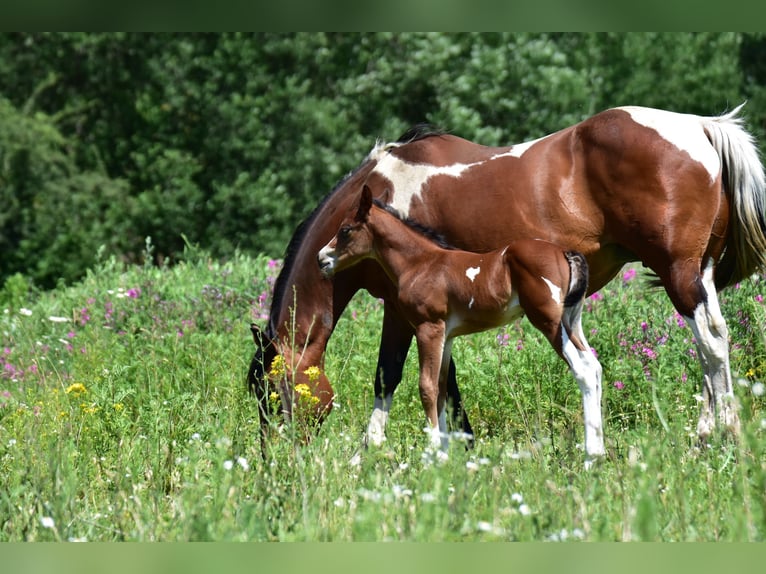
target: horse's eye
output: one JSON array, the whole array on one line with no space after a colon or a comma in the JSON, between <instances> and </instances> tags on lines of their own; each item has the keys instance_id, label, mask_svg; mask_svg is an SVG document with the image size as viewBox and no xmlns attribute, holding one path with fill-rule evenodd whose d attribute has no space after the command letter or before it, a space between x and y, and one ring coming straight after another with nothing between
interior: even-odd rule
<instances>
[{"instance_id":1,"label":"horse's eye","mask_svg":"<svg viewBox=\"0 0 766 574\"><path fill-rule=\"evenodd\" d=\"M348 238L351 232L351 227L349 226L344 226L339 230L338 234L338 238L342 240L344 240Z\"/></svg>"}]
</instances>

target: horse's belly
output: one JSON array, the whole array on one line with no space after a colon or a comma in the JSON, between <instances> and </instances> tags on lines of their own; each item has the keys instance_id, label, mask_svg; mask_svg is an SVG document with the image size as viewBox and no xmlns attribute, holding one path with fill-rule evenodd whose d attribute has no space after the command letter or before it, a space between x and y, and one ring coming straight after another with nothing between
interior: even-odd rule
<instances>
[{"instance_id":1,"label":"horse's belly","mask_svg":"<svg viewBox=\"0 0 766 574\"><path fill-rule=\"evenodd\" d=\"M518 297L514 294L508 303L499 307L489 307L480 305L472 300L466 305L462 305L455 309L448 321L448 331L451 336L457 336L480 332L509 324L521 318L524 312L519 303Z\"/></svg>"}]
</instances>

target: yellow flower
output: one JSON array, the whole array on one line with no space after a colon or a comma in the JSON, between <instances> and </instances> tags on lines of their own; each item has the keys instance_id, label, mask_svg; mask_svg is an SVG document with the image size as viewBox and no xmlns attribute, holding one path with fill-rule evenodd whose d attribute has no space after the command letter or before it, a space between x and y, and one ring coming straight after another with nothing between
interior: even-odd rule
<instances>
[{"instance_id":1,"label":"yellow flower","mask_svg":"<svg viewBox=\"0 0 766 574\"><path fill-rule=\"evenodd\" d=\"M302 373L308 376L310 382L314 382L319 378L321 374L321 370L316 366L312 366L308 368Z\"/></svg>"},{"instance_id":2,"label":"yellow flower","mask_svg":"<svg viewBox=\"0 0 766 574\"><path fill-rule=\"evenodd\" d=\"M279 394L276 392L271 392L269 396L269 400L273 403L277 403L280 399Z\"/></svg>"},{"instance_id":3,"label":"yellow flower","mask_svg":"<svg viewBox=\"0 0 766 574\"><path fill-rule=\"evenodd\" d=\"M84 414L94 414L100 410L99 406L93 405L88 405L84 403L83 402L80 406L80 407Z\"/></svg>"},{"instance_id":4,"label":"yellow flower","mask_svg":"<svg viewBox=\"0 0 766 574\"><path fill-rule=\"evenodd\" d=\"M273 377L279 377L285 374L285 363L283 355L276 355L273 360L271 364L269 374Z\"/></svg>"},{"instance_id":5,"label":"yellow flower","mask_svg":"<svg viewBox=\"0 0 766 574\"><path fill-rule=\"evenodd\" d=\"M751 378L755 376L756 374L755 370L752 368L751 368L746 372L745 376Z\"/></svg>"},{"instance_id":6,"label":"yellow flower","mask_svg":"<svg viewBox=\"0 0 766 574\"><path fill-rule=\"evenodd\" d=\"M75 397L77 397L87 392L86 387L81 383L74 383L65 389L66 394L70 394Z\"/></svg>"},{"instance_id":7,"label":"yellow flower","mask_svg":"<svg viewBox=\"0 0 766 574\"><path fill-rule=\"evenodd\" d=\"M120 412L124 409L124 405L120 402L113 404L113 407L116 412Z\"/></svg>"},{"instance_id":8,"label":"yellow flower","mask_svg":"<svg viewBox=\"0 0 766 574\"><path fill-rule=\"evenodd\" d=\"M300 396L304 400L313 405L319 402L319 398L314 396L313 395L308 385L304 384L299 384L295 386L295 390Z\"/></svg>"}]
</instances>

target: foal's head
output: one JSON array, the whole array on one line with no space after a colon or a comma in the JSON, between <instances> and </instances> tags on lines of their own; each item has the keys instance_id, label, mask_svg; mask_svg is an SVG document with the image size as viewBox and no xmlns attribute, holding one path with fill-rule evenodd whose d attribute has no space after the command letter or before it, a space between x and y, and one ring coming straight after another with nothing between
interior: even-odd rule
<instances>
[{"instance_id":1,"label":"foal's head","mask_svg":"<svg viewBox=\"0 0 766 574\"><path fill-rule=\"evenodd\" d=\"M371 190L365 185L363 189L359 205L356 214L343 220L337 233L319 252L318 261L322 274L326 277L331 277L337 272L346 268L371 255L373 247L373 236L367 225L368 218L373 202Z\"/></svg>"}]
</instances>

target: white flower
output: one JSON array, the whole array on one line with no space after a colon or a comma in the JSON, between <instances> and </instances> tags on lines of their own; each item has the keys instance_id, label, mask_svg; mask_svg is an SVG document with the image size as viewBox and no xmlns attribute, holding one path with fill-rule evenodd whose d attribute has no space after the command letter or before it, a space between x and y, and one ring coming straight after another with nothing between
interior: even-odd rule
<instances>
[{"instance_id":1,"label":"white flower","mask_svg":"<svg viewBox=\"0 0 766 574\"><path fill-rule=\"evenodd\" d=\"M473 461L469 461L467 462L466 463L466 468L470 471L476 471L479 469L479 465L475 462Z\"/></svg>"},{"instance_id":2,"label":"white flower","mask_svg":"<svg viewBox=\"0 0 766 574\"><path fill-rule=\"evenodd\" d=\"M223 464L223 468L228 471L229 469L230 471L233 467L234 462L231 460L225 460Z\"/></svg>"},{"instance_id":3,"label":"white flower","mask_svg":"<svg viewBox=\"0 0 766 574\"><path fill-rule=\"evenodd\" d=\"M46 528L51 529L55 528L55 522L53 518L48 516L44 516L40 518L40 522L42 526L42 527Z\"/></svg>"},{"instance_id":4,"label":"white flower","mask_svg":"<svg viewBox=\"0 0 766 574\"><path fill-rule=\"evenodd\" d=\"M24 316L30 316L34 313L29 309L25 308L21 308L18 313Z\"/></svg>"},{"instance_id":5,"label":"white flower","mask_svg":"<svg viewBox=\"0 0 766 574\"><path fill-rule=\"evenodd\" d=\"M763 395L766 390L766 388L762 382L756 382L752 384L751 390L753 394L754 395L759 397Z\"/></svg>"},{"instance_id":6,"label":"white flower","mask_svg":"<svg viewBox=\"0 0 766 574\"><path fill-rule=\"evenodd\" d=\"M519 493L513 493L511 496L511 500L517 504L521 504L523 502L523 498L521 494Z\"/></svg>"},{"instance_id":7,"label":"white flower","mask_svg":"<svg viewBox=\"0 0 766 574\"><path fill-rule=\"evenodd\" d=\"M49 316L48 319L50 322L59 323L69 322L71 320L70 319L66 317L54 316Z\"/></svg>"},{"instance_id":8,"label":"white flower","mask_svg":"<svg viewBox=\"0 0 766 574\"><path fill-rule=\"evenodd\" d=\"M518 509L521 515L526 516L530 515L531 511L530 507L526 504L520 504L519 509Z\"/></svg>"},{"instance_id":9,"label":"white flower","mask_svg":"<svg viewBox=\"0 0 766 574\"><path fill-rule=\"evenodd\" d=\"M243 457L237 457L237 462L244 471L248 471L250 467L248 461Z\"/></svg>"}]
</instances>

